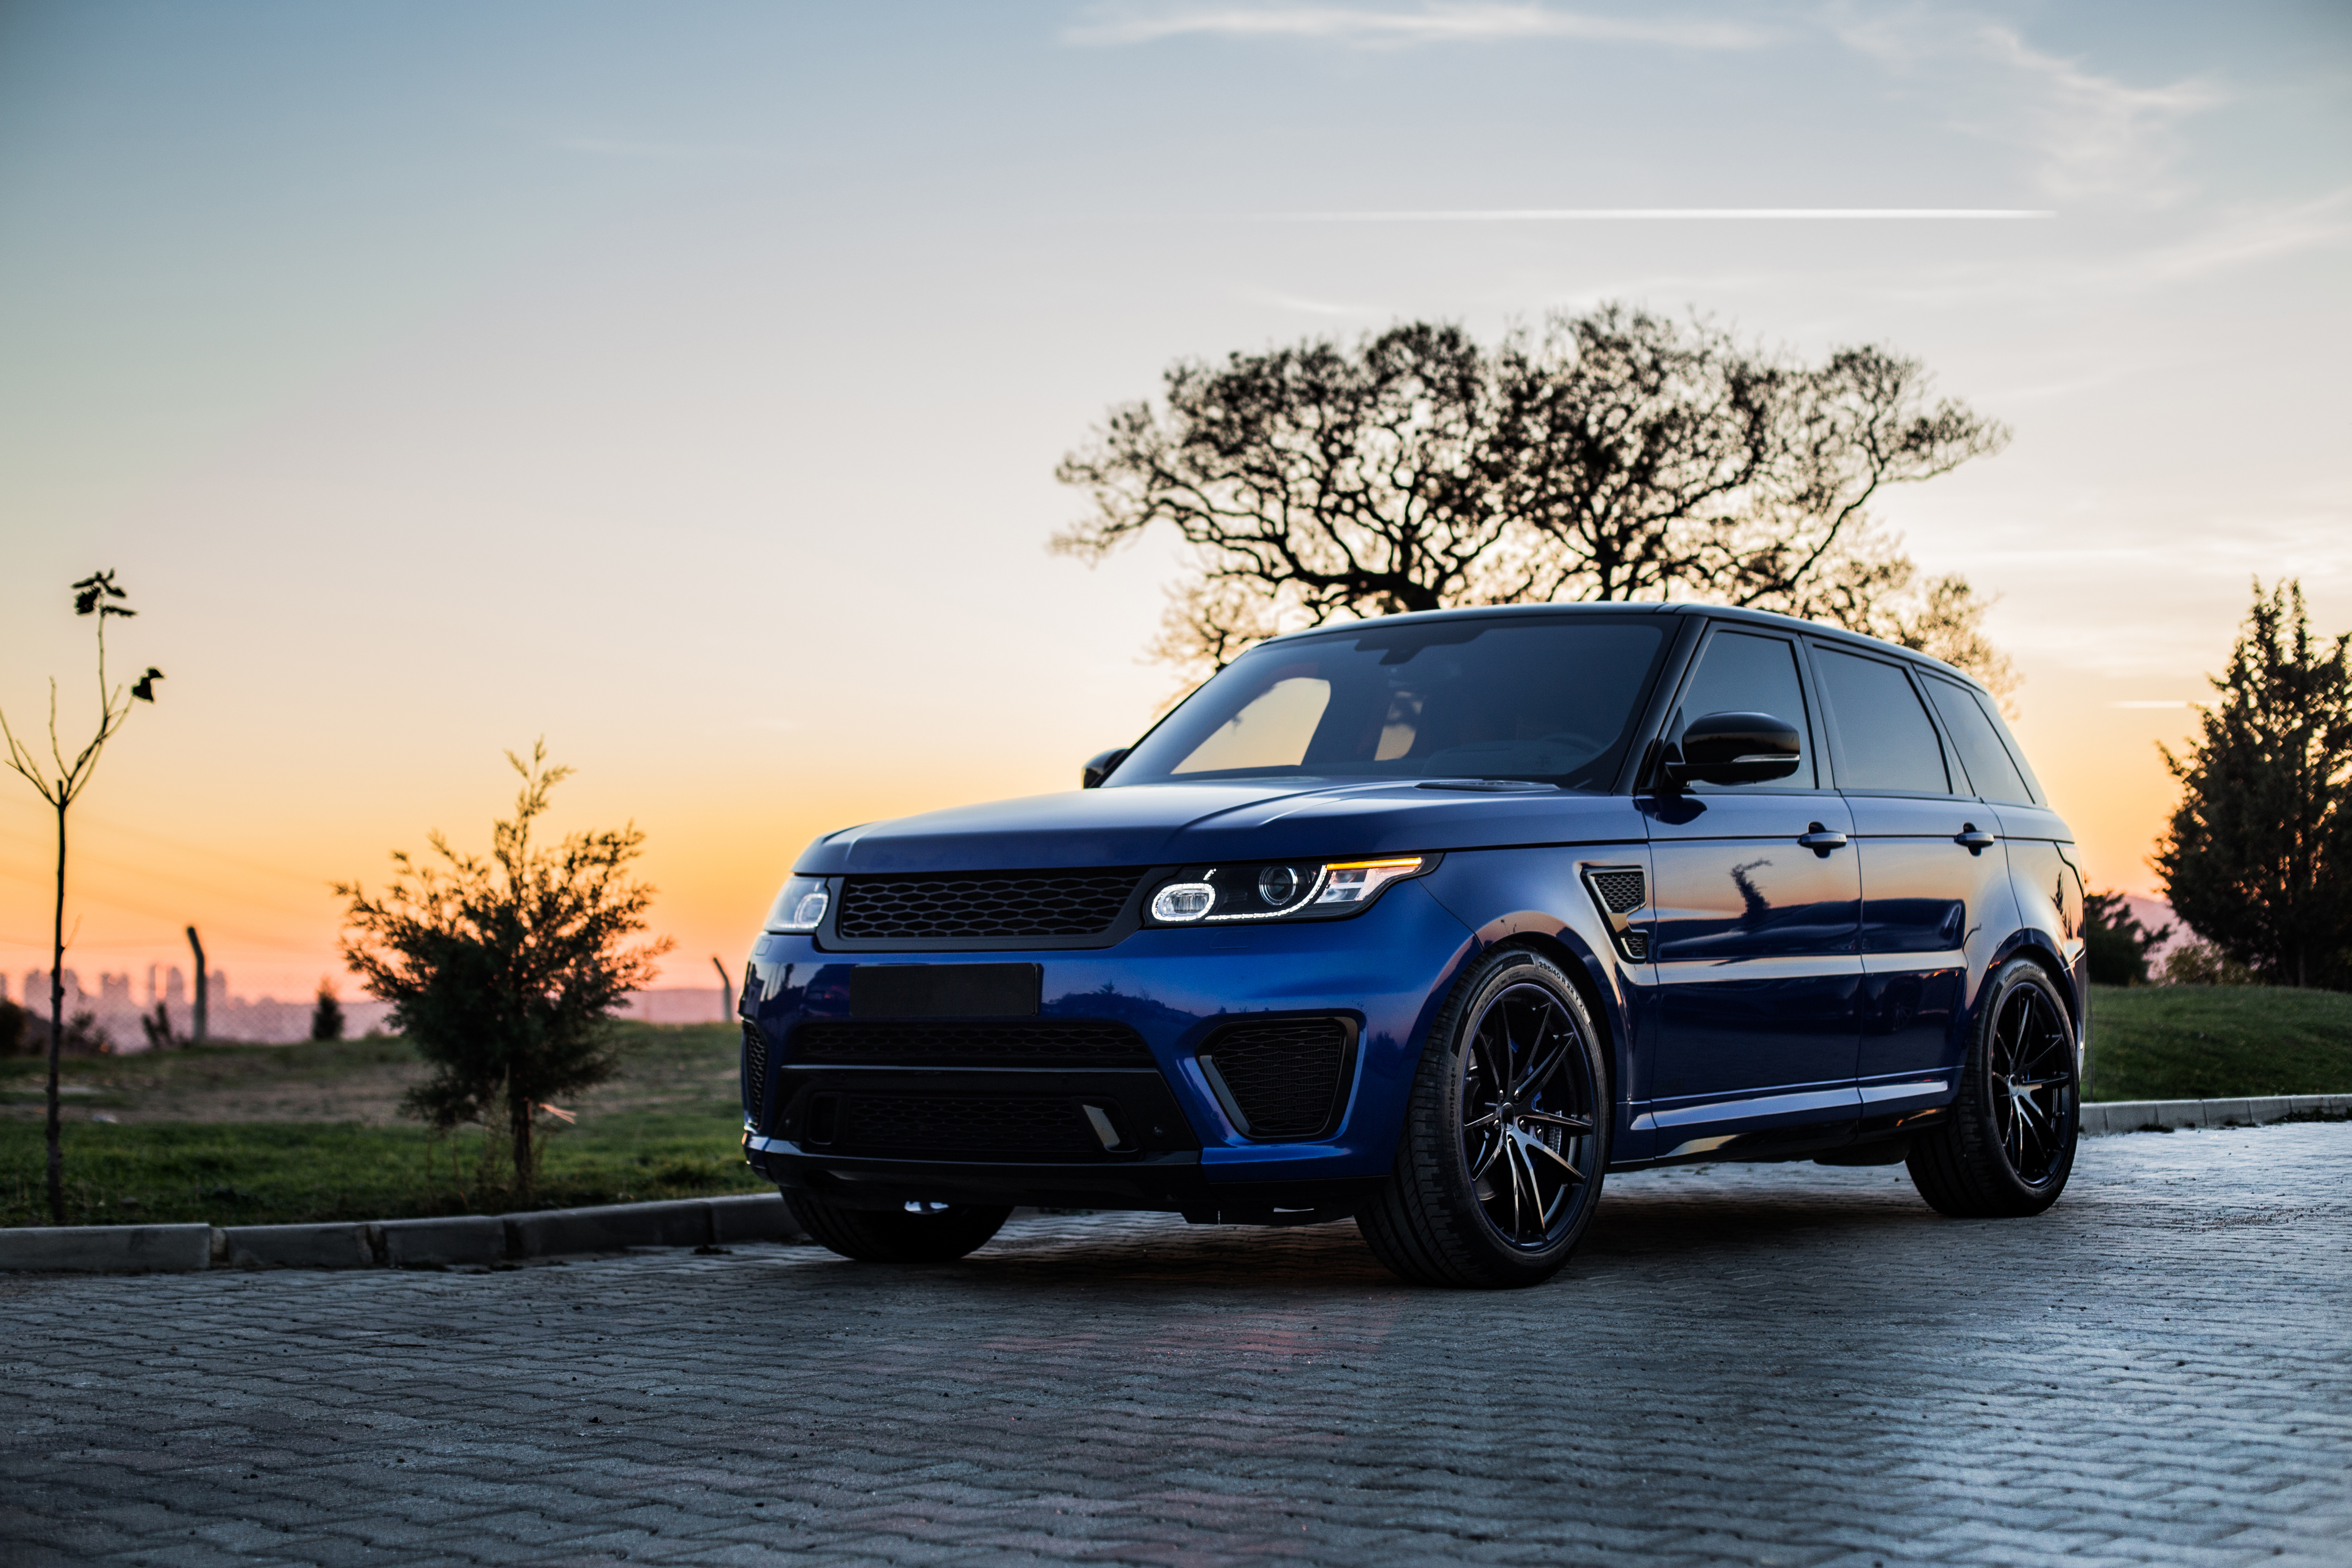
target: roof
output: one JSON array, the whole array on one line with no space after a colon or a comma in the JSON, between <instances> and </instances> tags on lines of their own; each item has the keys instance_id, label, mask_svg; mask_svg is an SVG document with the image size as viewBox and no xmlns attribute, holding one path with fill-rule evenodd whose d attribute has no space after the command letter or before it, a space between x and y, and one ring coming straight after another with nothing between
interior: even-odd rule
<instances>
[{"instance_id":1,"label":"roof","mask_svg":"<svg viewBox=\"0 0 2352 1568\"><path fill-rule=\"evenodd\" d=\"M1990 693L1976 677L1928 654L1825 623L1766 611L1686 602L1611 601L1476 606L1406 613L1318 626L1267 639L1268 644L1322 635L1342 634L1351 629L1480 618L1534 616L1686 616L1766 626L1852 646L1877 655L1914 663Z\"/></svg>"}]
</instances>

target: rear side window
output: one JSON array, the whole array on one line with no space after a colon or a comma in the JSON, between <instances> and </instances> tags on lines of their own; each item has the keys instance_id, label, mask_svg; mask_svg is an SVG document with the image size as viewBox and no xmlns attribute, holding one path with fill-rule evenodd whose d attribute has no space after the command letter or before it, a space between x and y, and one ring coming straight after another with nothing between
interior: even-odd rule
<instances>
[{"instance_id":1,"label":"rear side window","mask_svg":"<svg viewBox=\"0 0 2352 1568\"><path fill-rule=\"evenodd\" d=\"M1717 712L1763 712L1789 722L1803 736L1809 734L1805 702L1793 645L1784 638L1717 629L1706 644L1670 725L1670 735L1677 742L1689 721ZM1691 787L1702 791L1816 788L1817 777L1809 745L1798 771L1786 779L1758 784L1731 785L1696 784Z\"/></svg>"},{"instance_id":2,"label":"rear side window","mask_svg":"<svg viewBox=\"0 0 2352 1568\"><path fill-rule=\"evenodd\" d=\"M1895 665L1815 645L1819 675L1840 746L1838 783L1841 788L1945 794L1950 789L1938 734L1905 672Z\"/></svg>"},{"instance_id":3,"label":"rear side window","mask_svg":"<svg viewBox=\"0 0 2352 1568\"><path fill-rule=\"evenodd\" d=\"M2025 805L2033 804L2033 795L1976 694L1957 683L1929 676L1924 682L1958 752L1970 783L1979 795L1993 802Z\"/></svg>"}]
</instances>

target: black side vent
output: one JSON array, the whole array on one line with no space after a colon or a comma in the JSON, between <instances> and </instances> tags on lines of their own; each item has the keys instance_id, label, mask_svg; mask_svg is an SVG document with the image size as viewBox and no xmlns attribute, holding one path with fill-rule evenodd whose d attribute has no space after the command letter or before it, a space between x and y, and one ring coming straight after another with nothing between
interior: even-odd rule
<instances>
[{"instance_id":1,"label":"black side vent","mask_svg":"<svg viewBox=\"0 0 2352 1568\"><path fill-rule=\"evenodd\" d=\"M998 1022L865 1021L803 1023L791 1037L792 1058L795 1064L836 1064L856 1066L1139 1068L1153 1067L1153 1056L1139 1036L1127 1025L1105 1020L1020 1019Z\"/></svg>"},{"instance_id":2,"label":"black side vent","mask_svg":"<svg viewBox=\"0 0 2352 1568\"><path fill-rule=\"evenodd\" d=\"M1318 1016L1232 1024L1215 1033L1198 1053L1203 1074L1236 1129L1255 1141L1296 1141L1320 1138L1334 1130L1344 1110L1356 1033L1352 1020Z\"/></svg>"},{"instance_id":3,"label":"black side vent","mask_svg":"<svg viewBox=\"0 0 2352 1568\"><path fill-rule=\"evenodd\" d=\"M841 939L856 942L935 942L1018 939L1046 940L1094 937L1108 931L1120 917L1144 872L1143 868L1097 871L992 873L953 878L895 877L846 877L834 929Z\"/></svg>"},{"instance_id":4,"label":"black side vent","mask_svg":"<svg viewBox=\"0 0 2352 1568\"><path fill-rule=\"evenodd\" d=\"M1586 866L1581 872L1590 892L1610 927L1612 937L1623 956L1633 963L1648 962L1649 932L1634 928L1632 917L1647 906L1646 874L1639 866Z\"/></svg>"},{"instance_id":5,"label":"black side vent","mask_svg":"<svg viewBox=\"0 0 2352 1568\"><path fill-rule=\"evenodd\" d=\"M747 1022L743 1026L741 1087L744 1112L747 1122L755 1124L759 1121L765 1095L769 1058L768 1046L763 1032L754 1024Z\"/></svg>"}]
</instances>

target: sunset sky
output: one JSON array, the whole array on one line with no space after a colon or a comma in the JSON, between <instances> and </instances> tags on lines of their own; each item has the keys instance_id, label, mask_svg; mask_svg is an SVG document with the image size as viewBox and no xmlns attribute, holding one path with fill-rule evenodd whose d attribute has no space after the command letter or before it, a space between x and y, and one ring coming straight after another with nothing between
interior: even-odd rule
<instances>
[{"instance_id":1,"label":"sunset sky","mask_svg":"<svg viewBox=\"0 0 2352 1568\"><path fill-rule=\"evenodd\" d=\"M68 735L94 715L87 639L65 585L110 566L142 613L111 634L120 667L166 671L78 808L70 963L81 974L180 962L191 921L240 994L300 994L336 967L334 879L369 879L436 826L477 847L514 792L500 753L540 737L580 774L558 795L558 827L639 824L678 984L740 958L791 857L819 831L937 805L1067 787L1082 757L1139 733L1172 686L1143 656L1175 558L1163 543L1092 571L1044 550L1079 506L1051 471L1110 404L1151 393L1170 361L1436 317L1486 336L1609 300L1686 310L1811 355L1867 341L1923 357L1948 392L2015 428L2008 452L1885 502L1919 563L2001 595L1990 627L2023 672L2020 731L2103 885L2155 892L2146 857L2174 797L2155 744L2185 737L2258 577L2300 576L2321 631L2352 631L2352 12L2340 4L1315 5L108 4L16 2L0 10L0 698L18 731L37 727L56 673ZM47 959L49 824L29 786L0 774L0 962L12 994Z\"/></svg>"}]
</instances>

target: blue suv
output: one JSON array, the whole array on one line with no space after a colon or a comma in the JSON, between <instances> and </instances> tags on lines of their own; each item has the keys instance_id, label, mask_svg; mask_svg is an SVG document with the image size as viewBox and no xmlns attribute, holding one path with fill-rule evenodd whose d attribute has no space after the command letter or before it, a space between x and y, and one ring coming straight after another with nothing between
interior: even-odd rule
<instances>
[{"instance_id":1,"label":"blue suv","mask_svg":"<svg viewBox=\"0 0 2352 1568\"><path fill-rule=\"evenodd\" d=\"M898 1262L958 1258L986 1242L1015 1205L1171 1210L1196 1223L1284 1225L1353 1217L1375 1255L1407 1280L1477 1288L1534 1284L1562 1267L1591 1219L1607 1172L1710 1159L1906 1165L1925 1200L1949 1215L2032 1215L2057 1199L2072 1165L2087 1051L2081 881L2069 836L1981 686L1919 654L1806 621L1697 605L1617 605L1444 611L1356 622L1265 641L1220 671L1135 744L1086 763L1082 789L848 828L813 842L781 890L752 953L742 988L744 1148L816 1239L849 1258Z\"/></svg>"}]
</instances>

